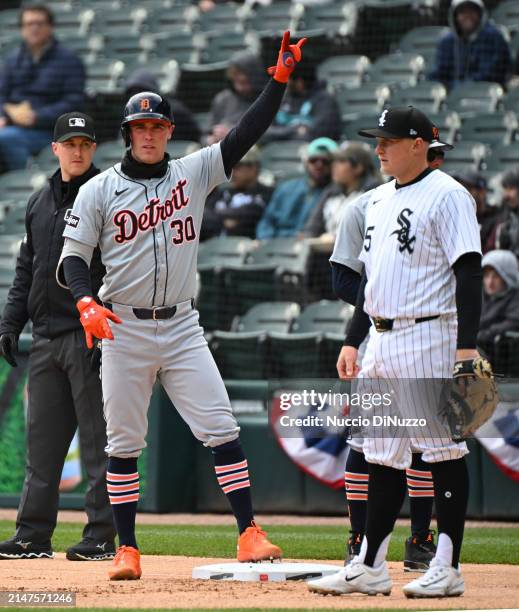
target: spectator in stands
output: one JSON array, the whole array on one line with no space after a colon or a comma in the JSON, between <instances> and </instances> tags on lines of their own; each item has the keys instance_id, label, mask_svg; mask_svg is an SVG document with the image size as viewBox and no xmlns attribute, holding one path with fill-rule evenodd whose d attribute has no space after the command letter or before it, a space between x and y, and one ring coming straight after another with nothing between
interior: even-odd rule
<instances>
[{"instance_id":1,"label":"spectator in stands","mask_svg":"<svg viewBox=\"0 0 519 612\"><path fill-rule=\"evenodd\" d=\"M201 131L193 114L188 107L176 98L168 97L174 119L175 127L175 139L199 142L201 137ZM135 94L144 91L148 91L162 95L157 79L153 74L146 69L138 69L129 76L125 84L125 90L124 99L127 100ZM118 135L120 128L118 125Z\"/></svg>"},{"instance_id":2,"label":"spectator in stands","mask_svg":"<svg viewBox=\"0 0 519 612\"><path fill-rule=\"evenodd\" d=\"M208 144L212 144L223 139L257 97L262 90L267 80L267 73L259 58L250 51L236 53L231 59L227 71L227 77L231 85L217 94L212 103L209 122L210 132L208 136Z\"/></svg>"},{"instance_id":3,"label":"spectator in stands","mask_svg":"<svg viewBox=\"0 0 519 612\"><path fill-rule=\"evenodd\" d=\"M292 179L282 182L276 189L257 227L256 236L259 239L294 236L302 230L308 218L321 196L325 188L331 183L331 172L332 154L338 149L338 145L331 139L322 137L314 140L307 146L304 159L306 176Z\"/></svg>"},{"instance_id":4,"label":"spectator in stands","mask_svg":"<svg viewBox=\"0 0 519 612\"><path fill-rule=\"evenodd\" d=\"M205 205L201 231L201 241L219 235L234 235L255 238L257 224L267 205L272 195L273 188L265 185L259 181L260 163L260 155L258 147L254 146L246 154L233 168L231 181L216 188L209 196Z\"/></svg>"},{"instance_id":5,"label":"spectator in stands","mask_svg":"<svg viewBox=\"0 0 519 612\"><path fill-rule=\"evenodd\" d=\"M326 188L304 227L303 234L309 237L327 235L334 239L341 216L346 206L362 193L377 186L382 182L382 178L376 168L370 148L362 143L346 142L333 154L332 173L332 184Z\"/></svg>"},{"instance_id":6,"label":"spectator in stands","mask_svg":"<svg viewBox=\"0 0 519 612\"><path fill-rule=\"evenodd\" d=\"M326 89L326 83L322 81L317 81L315 64L310 63L304 66L302 70L298 71L297 76L289 81L286 94L274 121L261 140L262 144L280 140L296 140L311 141L320 137L325 137L335 140L339 140L341 133L341 117L338 105L335 99Z\"/></svg>"},{"instance_id":7,"label":"spectator in stands","mask_svg":"<svg viewBox=\"0 0 519 612\"><path fill-rule=\"evenodd\" d=\"M488 81L497 82L504 85L511 70L511 56L509 46L500 30L493 24L488 22L488 15L483 0L452 0L449 12L449 23L452 30L440 40L437 48L435 66L429 76L431 80L442 81L450 90L461 82L470 81Z\"/></svg>"},{"instance_id":8,"label":"spectator in stands","mask_svg":"<svg viewBox=\"0 0 519 612\"><path fill-rule=\"evenodd\" d=\"M519 256L519 168L506 172L502 179L503 195L503 207L498 222L495 239L496 248L510 250Z\"/></svg>"},{"instance_id":9,"label":"spectator in stands","mask_svg":"<svg viewBox=\"0 0 519 612\"><path fill-rule=\"evenodd\" d=\"M480 323L480 329L477 339L478 346L483 350L492 362L494 343L497 336L506 331L519 331L519 270L516 256L508 250L494 250L487 253L482 259L483 277L483 286L484 290Z\"/></svg>"},{"instance_id":10,"label":"spectator in stands","mask_svg":"<svg viewBox=\"0 0 519 612\"><path fill-rule=\"evenodd\" d=\"M88 115L72 112L59 117L55 126L52 149L59 162L59 167L44 187L30 197L26 213L26 235L21 245L14 278L0 324L0 355L13 367L17 367L16 356L19 337L28 320L32 321L33 339L28 371L27 463L25 480L18 510L15 536L0 543L0 559L48 558L53 556L51 540L57 521L60 478L69 446L79 424L81 455L89 478L84 507L88 517L81 542L67 549L67 558L74 561L111 559L115 554L113 517L106 488L106 434L98 359L95 367L84 346L84 332L77 315L77 308L70 292L57 284L55 273L64 242L62 234L67 222L74 222L70 212L80 187L100 172L92 163L96 147L93 121ZM89 268L95 293L100 288L105 271L97 248Z\"/></svg>"},{"instance_id":11,"label":"spectator in stands","mask_svg":"<svg viewBox=\"0 0 519 612\"><path fill-rule=\"evenodd\" d=\"M457 172L452 176L459 182L470 192L476 203L476 212L480 230L482 249L483 254L495 248L496 231L500 216L502 213L502 207L488 205L487 198L487 181L479 172L468 170L465 172Z\"/></svg>"},{"instance_id":12,"label":"spectator in stands","mask_svg":"<svg viewBox=\"0 0 519 612\"><path fill-rule=\"evenodd\" d=\"M83 108L84 99L85 70L81 59L71 51L60 44L53 35L54 15L44 4L23 7L20 12L21 45L7 55L0 76L0 160L8 170L24 168L30 155L34 155L51 142L54 122L61 114Z\"/></svg>"}]
</instances>

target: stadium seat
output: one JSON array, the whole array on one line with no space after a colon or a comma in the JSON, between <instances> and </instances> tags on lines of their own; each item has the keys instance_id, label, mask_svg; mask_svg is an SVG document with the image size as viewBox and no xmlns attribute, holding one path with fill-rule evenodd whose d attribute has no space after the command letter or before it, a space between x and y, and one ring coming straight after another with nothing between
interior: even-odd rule
<instances>
[{"instance_id":1,"label":"stadium seat","mask_svg":"<svg viewBox=\"0 0 519 612\"><path fill-rule=\"evenodd\" d=\"M239 52L249 51L259 55L259 44L258 40L253 33L245 33L237 31L223 31L211 32L204 35L203 39L204 41L200 56L200 63L211 63L216 62L229 61L233 55Z\"/></svg>"},{"instance_id":2,"label":"stadium seat","mask_svg":"<svg viewBox=\"0 0 519 612\"><path fill-rule=\"evenodd\" d=\"M446 99L446 104L448 109L457 111L463 117L473 116L478 113L485 112L492 112L496 109L499 102L503 96L503 88L498 83L486 82L481 81L479 82L468 82L460 84L453 89L448 95Z\"/></svg>"},{"instance_id":3,"label":"stadium seat","mask_svg":"<svg viewBox=\"0 0 519 612\"><path fill-rule=\"evenodd\" d=\"M514 136L518 126L518 122L515 113L495 111L494 113L478 113L476 117L466 119L462 123L459 135L460 140L470 140L483 142L488 145L505 145L509 144L514 140Z\"/></svg>"},{"instance_id":4,"label":"stadium seat","mask_svg":"<svg viewBox=\"0 0 519 612\"><path fill-rule=\"evenodd\" d=\"M83 36L73 35L68 34L65 36L60 33L60 42L65 46L80 55L85 64L90 64L95 61L104 46L104 40L102 36L96 34Z\"/></svg>"},{"instance_id":5,"label":"stadium seat","mask_svg":"<svg viewBox=\"0 0 519 612\"><path fill-rule=\"evenodd\" d=\"M0 262L0 294L6 294L11 286L14 279L15 270L13 266L5 266L1 264L6 262Z\"/></svg>"},{"instance_id":6,"label":"stadium seat","mask_svg":"<svg viewBox=\"0 0 519 612\"><path fill-rule=\"evenodd\" d=\"M331 333L325 333L320 344L320 349L322 376L325 377L336 379L338 375L337 373L336 364L341 350L344 343L344 334L338 334L329 332Z\"/></svg>"},{"instance_id":7,"label":"stadium seat","mask_svg":"<svg viewBox=\"0 0 519 612\"><path fill-rule=\"evenodd\" d=\"M359 88L343 90L336 92L335 96L339 106L343 122L349 122L357 119L362 115L378 115L390 97L391 90L387 85L379 83L365 83Z\"/></svg>"},{"instance_id":8,"label":"stadium seat","mask_svg":"<svg viewBox=\"0 0 519 612\"><path fill-rule=\"evenodd\" d=\"M14 265L19 252L21 241L24 235L14 235L2 234L0 237L0 264L4 269L10 267L13 272L14 277Z\"/></svg>"},{"instance_id":9,"label":"stadium seat","mask_svg":"<svg viewBox=\"0 0 519 612\"><path fill-rule=\"evenodd\" d=\"M288 29L294 32L298 30L298 22L302 14L299 7L288 2L281 0L267 5L257 5L257 8L247 16L245 26L247 30L253 30L260 36L271 36L281 34Z\"/></svg>"},{"instance_id":10,"label":"stadium seat","mask_svg":"<svg viewBox=\"0 0 519 612\"><path fill-rule=\"evenodd\" d=\"M302 17L298 24L298 35L307 33L310 37L313 31L325 32L329 37L337 35L344 37L352 35L355 31L357 20L358 9L355 2L332 1L327 4L322 4L315 6L306 6Z\"/></svg>"},{"instance_id":11,"label":"stadium seat","mask_svg":"<svg viewBox=\"0 0 519 612\"><path fill-rule=\"evenodd\" d=\"M430 81L421 81L413 87L399 89L392 93L390 102L392 106L405 106L410 105L415 106L427 114L432 113L437 113L446 97L447 93L445 86L441 83Z\"/></svg>"},{"instance_id":12,"label":"stadium seat","mask_svg":"<svg viewBox=\"0 0 519 612\"><path fill-rule=\"evenodd\" d=\"M91 7L85 10L80 10L71 8L67 10L63 8L55 12L55 26L60 38L76 36L83 37L87 35L91 31L93 23L95 19L95 14Z\"/></svg>"},{"instance_id":13,"label":"stadium seat","mask_svg":"<svg viewBox=\"0 0 519 612\"><path fill-rule=\"evenodd\" d=\"M259 331L244 333L222 331L218 330L213 333L208 342L211 351L221 374L224 379L251 380L263 379L267 377L267 333Z\"/></svg>"},{"instance_id":14,"label":"stadium seat","mask_svg":"<svg viewBox=\"0 0 519 612\"><path fill-rule=\"evenodd\" d=\"M122 139L121 140L117 140L105 142L98 145L95 153L94 164L102 170L105 170L121 161L125 153L125 148Z\"/></svg>"},{"instance_id":15,"label":"stadium seat","mask_svg":"<svg viewBox=\"0 0 519 612\"><path fill-rule=\"evenodd\" d=\"M199 58L200 50L202 44L200 40L189 31L180 29L177 23L177 28L172 31L161 31L157 34L155 31L142 35L141 44L146 51L149 58L164 58L164 62L167 60L175 60L179 65L186 64L197 63Z\"/></svg>"},{"instance_id":16,"label":"stadium seat","mask_svg":"<svg viewBox=\"0 0 519 612\"><path fill-rule=\"evenodd\" d=\"M492 155L485 160L484 168L488 171L500 172L512 169L519 166L519 142L515 142L508 145L493 148Z\"/></svg>"},{"instance_id":17,"label":"stadium seat","mask_svg":"<svg viewBox=\"0 0 519 612\"><path fill-rule=\"evenodd\" d=\"M322 371L322 365L320 357L320 350L321 334L315 332L299 333L295 334L278 332L269 332L267 340L268 350L268 378L283 379L320 378Z\"/></svg>"},{"instance_id":18,"label":"stadium seat","mask_svg":"<svg viewBox=\"0 0 519 612\"><path fill-rule=\"evenodd\" d=\"M506 331L496 337L494 344L494 359L492 364L494 372L505 377L515 378L519 377L519 332L515 331Z\"/></svg>"},{"instance_id":19,"label":"stadium seat","mask_svg":"<svg viewBox=\"0 0 519 612\"><path fill-rule=\"evenodd\" d=\"M428 114L429 119L437 126L440 132L440 137L449 143L455 142L456 137L461 125L461 120L457 112L447 110L443 110L436 113L432 113Z\"/></svg>"},{"instance_id":20,"label":"stadium seat","mask_svg":"<svg viewBox=\"0 0 519 612\"><path fill-rule=\"evenodd\" d=\"M337 91L345 88L358 87L362 84L365 79L365 75L370 65L370 61L368 57L363 55L345 55L341 56L334 56L328 58L317 67L317 79L326 81L328 88L333 91Z\"/></svg>"},{"instance_id":21,"label":"stadium seat","mask_svg":"<svg viewBox=\"0 0 519 612\"><path fill-rule=\"evenodd\" d=\"M502 105L503 109L508 111L519 112L519 87L509 90L506 94L501 100L500 104ZM519 39L519 35L517 38Z\"/></svg>"},{"instance_id":22,"label":"stadium seat","mask_svg":"<svg viewBox=\"0 0 519 612\"><path fill-rule=\"evenodd\" d=\"M273 142L264 146L261 153L261 164L262 170L270 172L276 181L278 181L296 175L304 173L304 169L301 157L306 147L306 143L301 141L285 141L281 142Z\"/></svg>"},{"instance_id":23,"label":"stadium seat","mask_svg":"<svg viewBox=\"0 0 519 612\"><path fill-rule=\"evenodd\" d=\"M263 331L270 332L289 333L293 323L300 313L300 306L294 302L263 302L255 305L242 316L235 320L233 324L232 331L241 332L252 332Z\"/></svg>"},{"instance_id":24,"label":"stadium seat","mask_svg":"<svg viewBox=\"0 0 519 612\"><path fill-rule=\"evenodd\" d=\"M476 170L480 168L488 152L486 145L482 142L468 141L461 141L456 143L455 148L447 153L445 159L445 168L448 173L455 164L457 170L465 169L466 170Z\"/></svg>"},{"instance_id":25,"label":"stadium seat","mask_svg":"<svg viewBox=\"0 0 519 612\"><path fill-rule=\"evenodd\" d=\"M26 232L25 220L26 214L27 202L21 201L14 202L7 209L0 225L0 234L15 236L23 236Z\"/></svg>"},{"instance_id":26,"label":"stadium seat","mask_svg":"<svg viewBox=\"0 0 519 612\"><path fill-rule=\"evenodd\" d=\"M519 32L519 5L517 0L506 0L502 2L493 10L492 15L493 20L498 24L506 27L511 32Z\"/></svg>"},{"instance_id":27,"label":"stadium seat","mask_svg":"<svg viewBox=\"0 0 519 612\"><path fill-rule=\"evenodd\" d=\"M18 22L19 24L19 9L9 9L1 11L0 28L0 36L11 35L14 33L18 33L19 31Z\"/></svg>"},{"instance_id":28,"label":"stadium seat","mask_svg":"<svg viewBox=\"0 0 519 612\"><path fill-rule=\"evenodd\" d=\"M41 188L45 183L46 179L46 175L40 171L28 170L14 170L0 176L0 194L4 197L19 201L27 201L28 197L35 191Z\"/></svg>"},{"instance_id":29,"label":"stadium seat","mask_svg":"<svg viewBox=\"0 0 519 612\"><path fill-rule=\"evenodd\" d=\"M431 69L433 65L436 52L437 44L441 38L451 31L445 26L432 25L415 28L406 33L400 40L398 44L398 49L403 52L414 53L420 54L424 58L427 68Z\"/></svg>"},{"instance_id":30,"label":"stadium seat","mask_svg":"<svg viewBox=\"0 0 519 612\"><path fill-rule=\"evenodd\" d=\"M344 122L341 134L341 140L352 140L366 143L366 140L358 135L359 130L373 127L374 123L376 123L380 114L380 109L373 109L372 112L365 115L359 115L355 120Z\"/></svg>"},{"instance_id":31,"label":"stadium seat","mask_svg":"<svg viewBox=\"0 0 519 612\"><path fill-rule=\"evenodd\" d=\"M170 5L167 9L161 8L149 9L147 17L147 28L150 33L163 33L172 36L176 35L176 32L181 29L188 32L192 32L193 24L198 16L198 11L196 7L192 6L192 2L188 5L176 2Z\"/></svg>"},{"instance_id":32,"label":"stadium seat","mask_svg":"<svg viewBox=\"0 0 519 612\"><path fill-rule=\"evenodd\" d=\"M217 62L209 64L183 64L181 67L180 79L177 87L177 96L189 107L192 112L203 112L209 110L212 101L216 94L226 86L226 78L227 62Z\"/></svg>"},{"instance_id":33,"label":"stadium seat","mask_svg":"<svg viewBox=\"0 0 519 612\"><path fill-rule=\"evenodd\" d=\"M122 36L134 35L142 33L148 15L146 9L142 6L135 8L130 5L123 10L96 10L95 19L93 26L97 32L114 35L119 32Z\"/></svg>"},{"instance_id":34,"label":"stadium seat","mask_svg":"<svg viewBox=\"0 0 519 612\"><path fill-rule=\"evenodd\" d=\"M103 54L107 57L123 61L127 65L145 60L146 56L146 52L143 48L142 41L142 35L129 28L125 30L121 29L108 30L103 33ZM128 69L125 69L126 75L128 74Z\"/></svg>"},{"instance_id":35,"label":"stadium seat","mask_svg":"<svg viewBox=\"0 0 519 612\"><path fill-rule=\"evenodd\" d=\"M381 83L390 86L394 86L411 87L416 85L424 70L425 64L423 57L414 53L392 53L380 57L372 64L366 76L367 80L374 83Z\"/></svg>"},{"instance_id":36,"label":"stadium seat","mask_svg":"<svg viewBox=\"0 0 519 612\"><path fill-rule=\"evenodd\" d=\"M241 237L216 237L200 244L198 255L198 271L200 279L200 289L197 299L197 306L200 313L200 323L207 330L222 329L228 329L234 313L226 311L226 296L220 269L225 265L233 264L238 265L244 262L246 254L251 247L252 242L249 238Z\"/></svg>"},{"instance_id":37,"label":"stadium seat","mask_svg":"<svg viewBox=\"0 0 519 612\"><path fill-rule=\"evenodd\" d=\"M201 148L200 143L194 141L180 140L175 140L174 138L168 142L167 150L172 159L177 159L194 152Z\"/></svg>"},{"instance_id":38,"label":"stadium seat","mask_svg":"<svg viewBox=\"0 0 519 612\"><path fill-rule=\"evenodd\" d=\"M244 11L240 9L239 5L229 2L228 3L216 5L211 11L201 12L197 17L193 25L201 30L205 32L210 32L233 31L243 33L243 15Z\"/></svg>"},{"instance_id":39,"label":"stadium seat","mask_svg":"<svg viewBox=\"0 0 519 612\"><path fill-rule=\"evenodd\" d=\"M353 315L354 307L339 300L323 300L308 305L293 324L292 333L305 333L312 332L345 334L346 329L346 325Z\"/></svg>"},{"instance_id":40,"label":"stadium seat","mask_svg":"<svg viewBox=\"0 0 519 612\"><path fill-rule=\"evenodd\" d=\"M87 66L87 82L86 89L88 94L93 97L98 93L114 93L121 89L121 78L125 70L125 66L123 62L119 60L109 59L98 59L96 62Z\"/></svg>"},{"instance_id":41,"label":"stadium seat","mask_svg":"<svg viewBox=\"0 0 519 612\"><path fill-rule=\"evenodd\" d=\"M150 57L146 48L142 48L144 57L140 57L138 62L125 62L124 78L125 80L138 70L146 70L157 79L160 92L166 95L173 95L180 77L180 68L178 63L174 59L170 59L157 57ZM141 39L141 46L146 47L148 43L144 42L144 35Z\"/></svg>"}]
</instances>

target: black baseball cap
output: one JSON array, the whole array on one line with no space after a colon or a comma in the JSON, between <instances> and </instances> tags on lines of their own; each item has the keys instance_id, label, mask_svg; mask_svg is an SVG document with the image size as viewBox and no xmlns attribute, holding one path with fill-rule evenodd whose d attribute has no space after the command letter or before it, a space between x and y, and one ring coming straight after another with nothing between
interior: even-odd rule
<instances>
[{"instance_id":1,"label":"black baseball cap","mask_svg":"<svg viewBox=\"0 0 519 612\"><path fill-rule=\"evenodd\" d=\"M378 121L378 127L374 128L358 130L358 134L363 137L374 138L378 137L399 139L410 138L421 138L426 141L431 143L438 139L439 133L437 128L426 116L423 112L411 106L404 107L393 107L383 110Z\"/></svg>"},{"instance_id":2,"label":"black baseball cap","mask_svg":"<svg viewBox=\"0 0 519 612\"><path fill-rule=\"evenodd\" d=\"M56 121L54 128L53 142L64 142L74 137L85 137L95 142L96 141L93 118L81 112L72 112L61 115Z\"/></svg>"}]
</instances>

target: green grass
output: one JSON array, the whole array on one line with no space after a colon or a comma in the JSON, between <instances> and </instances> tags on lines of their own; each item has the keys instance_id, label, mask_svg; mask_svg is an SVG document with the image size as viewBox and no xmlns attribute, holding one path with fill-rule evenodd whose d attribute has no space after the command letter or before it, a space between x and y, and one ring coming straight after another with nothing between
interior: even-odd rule
<instances>
[{"instance_id":1,"label":"green grass","mask_svg":"<svg viewBox=\"0 0 519 612\"><path fill-rule=\"evenodd\" d=\"M144 554L169 555L182 555L198 557L219 557L234 558L236 542L236 529L230 526L168 525L138 525L137 536L140 548ZM272 526L264 525L272 541L281 546L287 558L306 559L337 560L343 558L347 529L346 522L344 527L338 526L299 526L283 525ZM472 527L466 529L462 555L462 563L519 564L519 531L515 528L486 528ZM77 542L81 538L82 524L64 523L57 527L53 540L54 551L63 551L69 546ZM391 541L388 558L395 561L402 560L404 541L409 531L404 527L397 527ZM0 521L0 540L7 539L13 535L14 527L12 521Z\"/></svg>"}]
</instances>

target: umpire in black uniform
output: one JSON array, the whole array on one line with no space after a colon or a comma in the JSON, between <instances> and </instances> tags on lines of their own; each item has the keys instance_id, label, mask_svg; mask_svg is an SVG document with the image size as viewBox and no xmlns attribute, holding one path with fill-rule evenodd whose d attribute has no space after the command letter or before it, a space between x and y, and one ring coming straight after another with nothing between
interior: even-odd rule
<instances>
[{"instance_id":1,"label":"umpire in black uniform","mask_svg":"<svg viewBox=\"0 0 519 612\"><path fill-rule=\"evenodd\" d=\"M38 558L53 557L51 538L57 522L60 477L70 444L78 425L81 455L89 478L84 507L88 518L81 541L67 550L67 558L71 560L99 560L113 558L115 532L106 487L106 426L103 416L101 385L98 368L85 346L84 334L72 295L56 283L55 272L63 245L63 231L79 188L100 171L91 163L96 149L93 120L83 113L75 112L60 116L56 121L52 146L60 166L45 186L30 197L26 213L26 235L21 245L14 278L0 324L0 353L12 367L16 367L16 354L19 335L29 319L33 322L33 340L29 361L26 474L16 522L16 535L11 539L0 543L0 559ZM96 295L105 272L97 248L91 266L92 282Z\"/></svg>"}]
</instances>

